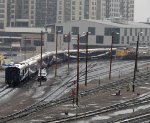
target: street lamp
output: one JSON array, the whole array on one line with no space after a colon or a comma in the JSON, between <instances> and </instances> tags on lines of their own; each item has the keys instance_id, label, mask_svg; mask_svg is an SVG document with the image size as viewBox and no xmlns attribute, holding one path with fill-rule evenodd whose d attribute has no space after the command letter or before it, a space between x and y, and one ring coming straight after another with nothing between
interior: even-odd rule
<instances>
[{"instance_id":1,"label":"street lamp","mask_svg":"<svg viewBox=\"0 0 150 123\"><path fill-rule=\"evenodd\" d=\"M43 36L43 31L41 31L41 56L40 69L40 87L41 85L41 80L42 82L41 77L42 65L42 60L43 62L42 55L42 48Z\"/></svg>"},{"instance_id":2,"label":"street lamp","mask_svg":"<svg viewBox=\"0 0 150 123\"><path fill-rule=\"evenodd\" d=\"M80 37L78 33L77 38L77 82L76 95L76 105L78 105L78 101L79 89L79 43Z\"/></svg>"},{"instance_id":3,"label":"street lamp","mask_svg":"<svg viewBox=\"0 0 150 123\"><path fill-rule=\"evenodd\" d=\"M41 80L42 82L41 75L42 77L41 73L42 75L42 69L43 65L42 67L43 60L42 56L43 52L42 46L44 45L43 40L43 35L48 33L47 28L45 28L45 32L41 31L41 42L40 43L41 51L40 58L41 56L40 67L40 80L39 78L40 82L40 85L38 86L41 86ZM25 48L26 48L26 44L25 43ZM26 40L26 37L25 38ZM25 50L26 50L26 49L25 49Z\"/></svg>"},{"instance_id":4,"label":"street lamp","mask_svg":"<svg viewBox=\"0 0 150 123\"><path fill-rule=\"evenodd\" d=\"M69 33L65 35L65 37L68 43L68 70L69 68L70 56L70 48L71 36L72 32L69 32Z\"/></svg>"},{"instance_id":5,"label":"street lamp","mask_svg":"<svg viewBox=\"0 0 150 123\"><path fill-rule=\"evenodd\" d=\"M26 35L24 39L25 45L25 61L27 57L26 56L27 49L26 42Z\"/></svg>"},{"instance_id":6,"label":"street lamp","mask_svg":"<svg viewBox=\"0 0 150 123\"><path fill-rule=\"evenodd\" d=\"M111 78L111 73L112 61L112 49L114 41L114 35L116 35L114 34L119 35L119 33L113 31L112 34L111 49L110 52L110 64L109 77L109 81Z\"/></svg>"},{"instance_id":7,"label":"street lamp","mask_svg":"<svg viewBox=\"0 0 150 123\"><path fill-rule=\"evenodd\" d=\"M55 70L55 78L57 75L57 51L58 39L58 33L62 32L59 30L60 31L56 31L56 57Z\"/></svg>"},{"instance_id":8,"label":"street lamp","mask_svg":"<svg viewBox=\"0 0 150 123\"><path fill-rule=\"evenodd\" d=\"M143 32L139 32L138 35L137 39L136 52L135 60L134 73L132 87L132 92L136 91L135 90L135 82L137 69L137 64L138 56L138 52L139 42L140 34L143 34Z\"/></svg>"}]
</instances>

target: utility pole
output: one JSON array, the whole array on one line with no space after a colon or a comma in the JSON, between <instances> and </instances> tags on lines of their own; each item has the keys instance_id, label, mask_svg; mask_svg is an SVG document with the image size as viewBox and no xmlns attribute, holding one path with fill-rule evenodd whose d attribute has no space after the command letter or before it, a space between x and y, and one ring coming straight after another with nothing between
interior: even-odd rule
<instances>
[{"instance_id":1,"label":"utility pole","mask_svg":"<svg viewBox=\"0 0 150 123\"><path fill-rule=\"evenodd\" d=\"M77 81L76 94L76 104L78 107L78 103L79 99L78 100L79 92L79 38L80 38L78 33L77 40Z\"/></svg>"},{"instance_id":2,"label":"utility pole","mask_svg":"<svg viewBox=\"0 0 150 123\"><path fill-rule=\"evenodd\" d=\"M132 87L132 92L136 91L135 90L135 82L137 69L137 66L138 54L139 40L140 33L141 34L144 32L139 32L138 35L136 47L136 51L135 60L134 73Z\"/></svg>"},{"instance_id":3,"label":"utility pole","mask_svg":"<svg viewBox=\"0 0 150 123\"><path fill-rule=\"evenodd\" d=\"M87 86L87 69L88 57L88 31L86 34L86 64L85 77L85 86Z\"/></svg>"},{"instance_id":4,"label":"utility pole","mask_svg":"<svg viewBox=\"0 0 150 123\"><path fill-rule=\"evenodd\" d=\"M42 64L42 46L43 40L42 42L43 38L43 31L41 31L41 56L40 69L40 87L41 85L41 76Z\"/></svg>"}]
</instances>

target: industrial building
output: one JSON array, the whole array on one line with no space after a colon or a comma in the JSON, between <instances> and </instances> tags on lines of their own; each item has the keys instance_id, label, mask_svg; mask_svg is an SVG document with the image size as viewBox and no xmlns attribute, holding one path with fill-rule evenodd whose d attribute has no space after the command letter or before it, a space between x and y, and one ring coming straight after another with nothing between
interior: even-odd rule
<instances>
[{"instance_id":1,"label":"industrial building","mask_svg":"<svg viewBox=\"0 0 150 123\"><path fill-rule=\"evenodd\" d=\"M77 47L77 43L76 38L77 40L77 34L80 34L80 48L85 48L86 43L85 32L90 32L88 36L88 47L91 48L100 48L110 47L112 39L112 34L113 36L113 47L135 47L137 42L138 34L140 38L139 45L140 46L150 46L150 25L141 23L125 21L120 18L115 18L111 20L86 20L74 21L63 23L62 24L58 23L54 25L48 25L50 26L46 27L51 29L51 33L47 34L47 39L45 39L45 46L47 51L51 50L55 50L56 44L56 38L57 36L58 48L60 50L62 50L67 49L68 45L68 39L66 39L66 35L71 34L70 48L73 49ZM139 32L143 32L143 34L139 34Z\"/></svg>"}]
</instances>

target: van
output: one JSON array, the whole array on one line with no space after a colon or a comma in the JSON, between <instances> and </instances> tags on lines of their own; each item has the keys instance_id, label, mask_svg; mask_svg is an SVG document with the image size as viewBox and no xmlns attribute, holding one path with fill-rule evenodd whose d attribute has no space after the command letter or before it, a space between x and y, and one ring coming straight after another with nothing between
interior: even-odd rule
<instances>
[{"instance_id":1,"label":"van","mask_svg":"<svg viewBox=\"0 0 150 123\"><path fill-rule=\"evenodd\" d=\"M41 68L43 69L39 69L38 72L38 81L47 81L47 73L46 68Z\"/></svg>"}]
</instances>

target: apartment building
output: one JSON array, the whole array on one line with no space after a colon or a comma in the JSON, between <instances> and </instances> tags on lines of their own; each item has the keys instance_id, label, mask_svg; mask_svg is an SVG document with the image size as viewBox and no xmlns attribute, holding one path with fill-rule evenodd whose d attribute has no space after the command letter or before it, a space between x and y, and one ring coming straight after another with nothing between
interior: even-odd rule
<instances>
[{"instance_id":1,"label":"apartment building","mask_svg":"<svg viewBox=\"0 0 150 123\"><path fill-rule=\"evenodd\" d=\"M134 19L134 0L0 0L0 28L2 28L6 26L6 25L12 27L41 27L47 24L59 23L63 23L69 21L87 19L97 20L110 19L118 17L122 17L126 20L133 21Z\"/></svg>"},{"instance_id":2,"label":"apartment building","mask_svg":"<svg viewBox=\"0 0 150 123\"><path fill-rule=\"evenodd\" d=\"M119 17L123 18L126 20L133 21L134 19L134 0L58 0L57 7L57 23L61 23L69 21L86 19L101 20L105 19L109 19Z\"/></svg>"},{"instance_id":3,"label":"apartment building","mask_svg":"<svg viewBox=\"0 0 150 123\"><path fill-rule=\"evenodd\" d=\"M7 0L0 0L0 29L4 29L4 28L7 24Z\"/></svg>"},{"instance_id":4,"label":"apartment building","mask_svg":"<svg viewBox=\"0 0 150 123\"><path fill-rule=\"evenodd\" d=\"M134 20L134 0L105 0L106 2L105 7L106 5L106 12L105 10L106 14L105 17L108 18L121 17L125 19L125 20L132 21Z\"/></svg>"},{"instance_id":5,"label":"apartment building","mask_svg":"<svg viewBox=\"0 0 150 123\"><path fill-rule=\"evenodd\" d=\"M57 6L57 0L10 0L9 5L9 21L8 26L13 27L41 27L45 25L46 24L54 23L56 22Z\"/></svg>"},{"instance_id":6,"label":"apartment building","mask_svg":"<svg viewBox=\"0 0 150 123\"><path fill-rule=\"evenodd\" d=\"M96 12L98 7L97 6L97 1L102 1L100 0L58 0L57 7L58 11L57 9L57 23L61 23L69 21L77 20L88 19L97 19L97 12Z\"/></svg>"}]
</instances>

